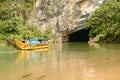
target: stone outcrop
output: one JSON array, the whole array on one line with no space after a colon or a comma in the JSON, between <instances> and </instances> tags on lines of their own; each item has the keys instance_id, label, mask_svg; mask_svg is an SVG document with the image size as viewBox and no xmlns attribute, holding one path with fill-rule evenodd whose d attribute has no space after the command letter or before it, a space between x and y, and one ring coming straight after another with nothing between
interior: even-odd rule
<instances>
[{"instance_id":1,"label":"stone outcrop","mask_svg":"<svg viewBox=\"0 0 120 80\"><path fill-rule=\"evenodd\" d=\"M68 35L79 30L84 29L84 26L83 25L86 20L87 19L91 16L94 11L102 5L105 1L106 0L36 0L35 7L33 11L32 10L31 15L28 21L29 24L32 24L40 28L40 29L44 34L44 32L49 25L52 29L53 36L56 40L56 41L60 42L69 40L68 39Z\"/></svg>"}]
</instances>

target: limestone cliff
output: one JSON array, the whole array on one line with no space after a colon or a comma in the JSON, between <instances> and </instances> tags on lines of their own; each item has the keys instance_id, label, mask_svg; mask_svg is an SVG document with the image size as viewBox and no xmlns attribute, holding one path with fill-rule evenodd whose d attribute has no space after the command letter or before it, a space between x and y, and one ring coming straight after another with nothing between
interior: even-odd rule
<instances>
[{"instance_id":1,"label":"limestone cliff","mask_svg":"<svg viewBox=\"0 0 120 80\"><path fill-rule=\"evenodd\" d=\"M57 41L61 42L62 41L67 41L68 39L68 35L72 33L82 29L84 28L83 24L87 18L88 19L91 16L93 12L103 4L105 0L36 0L35 6L33 12L32 10L31 15L28 21L29 24L32 24L40 28L40 29L44 34L44 32L48 26L52 27L52 30L53 36L56 40Z\"/></svg>"}]
</instances>

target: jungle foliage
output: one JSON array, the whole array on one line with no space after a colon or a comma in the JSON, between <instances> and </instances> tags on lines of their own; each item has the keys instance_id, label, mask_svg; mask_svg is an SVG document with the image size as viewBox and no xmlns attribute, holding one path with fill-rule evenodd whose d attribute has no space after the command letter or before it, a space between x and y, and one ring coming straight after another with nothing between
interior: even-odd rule
<instances>
[{"instance_id":1,"label":"jungle foliage","mask_svg":"<svg viewBox=\"0 0 120 80\"><path fill-rule=\"evenodd\" d=\"M37 37L39 38L43 36L39 29L37 27L30 25L26 24L26 22L29 16L30 16L30 12L33 10L34 6L34 0L0 0L0 40L2 41L6 41L7 38L15 37L19 39L27 38L28 37L33 38Z\"/></svg>"},{"instance_id":2,"label":"jungle foliage","mask_svg":"<svg viewBox=\"0 0 120 80\"><path fill-rule=\"evenodd\" d=\"M85 24L86 28L89 29L90 29L90 34L89 32L90 39L91 37L94 41L99 42L120 42L120 2L118 2L115 0L107 0L107 2L95 11L95 14L94 12L90 19L89 18Z\"/></svg>"}]
</instances>

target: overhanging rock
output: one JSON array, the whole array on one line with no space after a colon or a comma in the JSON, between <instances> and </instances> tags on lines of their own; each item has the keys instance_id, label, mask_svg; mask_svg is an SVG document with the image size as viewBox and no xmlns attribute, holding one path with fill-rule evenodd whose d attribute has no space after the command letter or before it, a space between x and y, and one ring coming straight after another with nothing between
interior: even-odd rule
<instances>
[{"instance_id":1,"label":"overhanging rock","mask_svg":"<svg viewBox=\"0 0 120 80\"><path fill-rule=\"evenodd\" d=\"M83 25L86 20L91 16L93 12L103 4L107 0L59 0L55 2L52 0L39 0L40 2L39 1L39 5L38 7L38 3L37 1L37 6L35 10L33 11L31 16L29 20L28 21L29 24L32 24L40 28L40 30L44 32L47 27L50 26L52 27L52 30L53 36L57 42L68 41L68 35L80 30L84 29L84 26Z\"/></svg>"}]
</instances>

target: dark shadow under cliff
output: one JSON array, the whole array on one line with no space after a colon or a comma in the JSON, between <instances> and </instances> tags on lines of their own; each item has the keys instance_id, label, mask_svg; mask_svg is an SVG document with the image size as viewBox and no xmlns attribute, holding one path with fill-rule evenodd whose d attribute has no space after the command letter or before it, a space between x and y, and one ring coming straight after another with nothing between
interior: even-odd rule
<instances>
[{"instance_id":1,"label":"dark shadow under cliff","mask_svg":"<svg viewBox=\"0 0 120 80\"><path fill-rule=\"evenodd\" d=\"M72 42L87 42L89 39L89 30L81 29L83 30L80 30L71 34L69 34L69 40L67 41Z\"/></svg>"}]
</instances>

